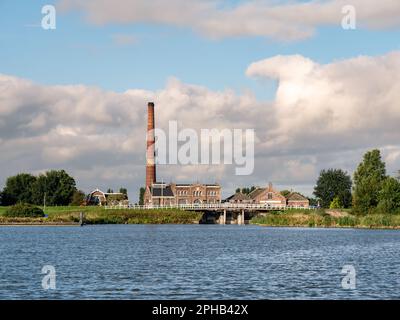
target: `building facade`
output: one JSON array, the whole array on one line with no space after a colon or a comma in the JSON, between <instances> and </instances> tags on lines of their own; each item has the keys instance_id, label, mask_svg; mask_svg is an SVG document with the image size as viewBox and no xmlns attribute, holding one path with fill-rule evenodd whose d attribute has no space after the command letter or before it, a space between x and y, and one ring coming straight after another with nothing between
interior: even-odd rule
<instances>
[{"instance_id":1,"label":"building facade","mask_svg":"<svg viewBox=\"0 0 400 320\"><path fill-rule=\"evenodd\" d=\"M294 207L309 208L309 199L306 198L300 194L296 192L292 192L292 193L288 195L287 200L287 205L290 207Z\"/></svg>"},{"instance_id":2,"label":"building facade","mask_svg":"<svg viewBox=\"0 0 400 320\"><path fill-rule=\"evenodd\" d=\"M283 196L280 192L274 189L272 184L271 183L265 188L257 188L248 194L244 194L239 192L227 198L224 202L235 203L242 203L261 204L265 204L274 207L286 207L309 208L309 199L296 192L290 193L287 197Z\"/></svg>"},{"instance_id":3,"label":"building facade","mask_svg":"<svg viewBox=\"0 0 400 320\"><path fill-rule=\"evenodd\" d=\"M271 206L277 207L282 206L286 206L286 198L278 191L274 189L272 183L269 183L268 187L264 188L257 188L251 192L248 196L251 198L253 203L260 204L267 204Z\"/></svg>"},{"instance_id":4,"label":"building facade","mask_svg":"<svg viewBox=\"0 0 400 320\"><path fill-rule=\"evenodd\" d=\"M217 184L202 184L198 183L192 184L177 184L173 183L169 184L161 183L155 183L146 188L144 196L144 205L174 205L197 204L213 204L221 202L221 187Z\"/></svg>"}]
</instances>

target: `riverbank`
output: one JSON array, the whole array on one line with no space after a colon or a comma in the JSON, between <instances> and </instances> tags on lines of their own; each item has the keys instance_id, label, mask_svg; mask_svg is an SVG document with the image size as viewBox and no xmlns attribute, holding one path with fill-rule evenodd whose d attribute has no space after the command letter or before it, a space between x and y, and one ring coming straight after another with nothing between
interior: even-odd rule
<instances>
[{"instance_id":1,"label":"riverbank","mask_svg":"<svg viewBox=\"0 0 400 320\"><path fill-rule=\"evenodd\" d=\"M84 223L89 225L102 224L199 224L203 214L200 212L184 211L175 209L151 210L136 210L132 209L112 210L106 210L101 207L48 207L45 211L47 217L40 218L5 217L1 214L5 213L6 208L0 206L0 226L80 226L80 212L84 213ZM253 225L275 227L308 227L331 228L356 228L379 229L400 229L400 215L378 215L356 216L351 214L349 210L292 210L288 211L272 213L252 218L249 223Z\"/></svg>"},{"instance_id":2,"label":"riverbank","mask_svg":"<svg viewBox=\"0 0 400 320\"><path fill-rule=\"evenodd\" d=\"M202 213L191 212L173 209L153 210L136 210L132 209L126 210L106 210L100 207L50 207L45 210L47 217L41 218L3 217L2 215L5 211L4 207L0 209L0 226L21 225L45 225L54 226L79 225L81 211L84 215L84 224L197 224L201 219Z\"/></svg>"},{"instance_id":3,"label":"riverbank","mask_svg":"<svg viewBox=\"0 0 400 320\"><path fill-rule=\"evenodd\" d=\"M344 211L342 215L332 214L327 213L328 211L321 210L312 212L303 210L305 211L279 213L275 214L270 214L253 218L250 223L256 225L274 227L308 227L331 228L352 228L375 229L400 229L400 215L390 215L378 214L362 216L356 216Z\"/></svg>"}]
</instances>

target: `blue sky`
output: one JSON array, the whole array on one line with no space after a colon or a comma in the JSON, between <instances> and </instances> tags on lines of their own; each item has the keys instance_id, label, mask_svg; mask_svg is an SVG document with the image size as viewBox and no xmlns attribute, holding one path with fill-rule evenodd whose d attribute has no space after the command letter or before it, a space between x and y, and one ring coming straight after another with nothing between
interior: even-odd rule
<instances>
[{"instance_id":1,"label":"blue sky","mask_svg":"<svg viewBox=\"0 0 400 320\"><path fill-rule=\"evenodd\" d=\"M44 30L39 26L42 18L41 9L43 5L53 3L48 1L18 1L1 0L0 5L2 16L0 22L0 72L30 79L43 84L81 84L98 86L105 89L122 92L130 88L142 88L153 90L163 88L168 78L173 76L184 82L203 85L214 90L231 88L239 92L248 89L253 90L260 99L270 99L274 96L275 84L267 80L261 84L254 80L247 78L244 72L251 62L277 55L300 54L321 63L326 63L359 55L379 55L399 48L399 30L374 31L361 29L344 31L339 25L318 28L315 36L308 39L291 42L285 42L259 37L238 37L215 40L207 38L192 30L180 27L148 24L112 24L97 26L87 23L80 12L57 13L57 30ZM135 43L128 45L118 45L113 42L112 37L119 34L135 37Z\"/></svg>"}]
</instances>

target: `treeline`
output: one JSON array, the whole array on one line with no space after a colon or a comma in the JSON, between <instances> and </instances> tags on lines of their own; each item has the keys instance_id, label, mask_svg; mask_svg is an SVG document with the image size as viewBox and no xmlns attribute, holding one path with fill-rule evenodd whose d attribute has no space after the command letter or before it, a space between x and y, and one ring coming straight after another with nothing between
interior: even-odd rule
<instances>
[{"instance_id":1,"label":"treeline","mask_svg":"<svg viewBox=\"0 0 400 320\"><path fill-rule=\"evenodd\" d=\"M372 150L365 154L362 161L358 166L355 172L352 180L348 173L340 169L322 170L314 189L314 193L322 207L334 209L345 208L352 208L353 213L362 215L375 213L386 214L391 214L400 213L400 179L388 176L386 170L386 164L382 160L381 155L379 150Z\"/></svg>"},{"instance_id":2,"label":"treeline","mask_svg":"<svg viewBox=\"0 0 400 320\"><path fill-rule=\"evenodd\" d=\"M71 205L73 206L88 205L92 204L87 201L87 195L82 191L77 189L75 179L64 170L51 170L37 176L27 173L22 173L9 177L6 181L4 189L0 193L0 206L10 206L21 203L34 205L63 206ZM127 189L121 187L118 191L127 197ZM113 189L109 188L106 193L114 193Z\"/></svg>"},{"instance_id":3,"label":"treeline","mask_svg":"<svg viewBox=\"0 0 400 320\"><path fill-rule=\"evenodd\" d=\"M362 161L358 166L354 174L353 179L348 173L341 169L329 169L321 171L313 191L314 197L309 199L310 205L333 209L342 209L351 208L353 213L361 215L377 213L378 214L391 214L400 213L400 170L397 177L391 177L387 175L385 162L382 160L380 151L376 149L370 151L365 154ZM248 194L257 188L253 185L253 187L239 188L235 191ZM283 190L279 192L286 197L293 191Z\"/></svg>"},{"instance_id":4,"label":"treeline","mask_svg":"<svg viewBox=\"0 0 400 320\"><path fill-rule=\"evenodd\" d=\"M3 206L8 206L20 203L27 203L37 205L41 205L45 204L51 206L63 206L75 203L78 205L84 200L85 194L76 188L76 180L63 170L51 170L37 176L27 173L22 173L8 178L2 192L0 192L0 204Z\"/></svg>"}]
</instances>

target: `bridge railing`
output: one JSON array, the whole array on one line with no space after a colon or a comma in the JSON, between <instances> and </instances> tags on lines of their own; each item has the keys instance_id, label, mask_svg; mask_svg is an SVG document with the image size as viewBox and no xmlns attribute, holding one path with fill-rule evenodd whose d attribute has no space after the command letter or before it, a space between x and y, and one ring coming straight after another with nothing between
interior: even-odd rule
<instances>
[{"instance_id":1,"label":"bridge railing","mask_svg":"<svg viewBox=\"0 0 400 320\"><path fill-rule=\"evenodd\" d=\"M317 209L314 207L288 206L284 205L256 204L230 203L216 203L214 204L189 204L167 205L138 205L134 204L124 205L115 205L105 206L105 209L109 210L112 209L130 209L143 210L166 209L193 210L221 210L226 209L231 210L235 209L254 210L284 210L299 209L310 210Z\"/></svg>"}]
</instances>

